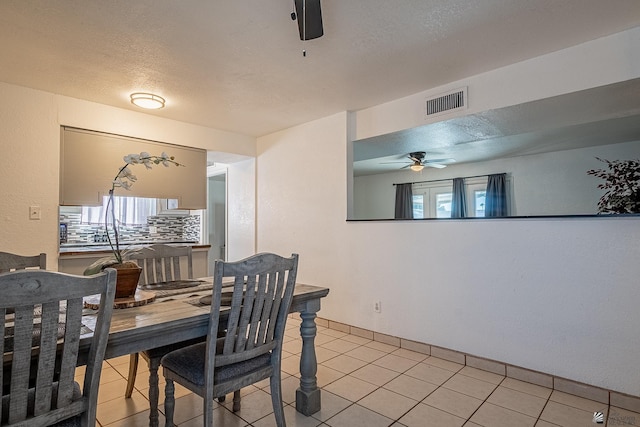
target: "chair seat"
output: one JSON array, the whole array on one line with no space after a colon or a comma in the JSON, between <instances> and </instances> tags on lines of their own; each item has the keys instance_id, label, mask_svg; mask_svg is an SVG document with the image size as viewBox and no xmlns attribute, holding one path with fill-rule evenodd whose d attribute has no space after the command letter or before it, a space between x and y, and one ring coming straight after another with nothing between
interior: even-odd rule
<instances>
[{"instance_id":1,"label":"chair seat","mask_svg":"<svg viewBox=\"0 0 640 427\"><path fill-rule=\"evenodd\" d=\"M199 387L203 387L205 383L204 369L206 356L206 343L198 343L172 352L163 357L161 363L165 368L182 377L189 382ZM271 353L266 353L257 357L244 361L220 367L216 367L214 371L214 383L224 383L238 376L243 376L254 371L270 366L271 360Z\"/></svg>"},{"instance_id":2,"label":"chair seat","mask_svg":"<svg viewBox=\"0 0 640 427\"><path fill-rule=\"evenodd\" d=\"M172 344L151 349L143 351L142 353L146 358L151 359L161 359L165 355L171 352L179 349L184 347L203 342L207 337L200 337L194 339Z\"/></svg>"}]
</instances>

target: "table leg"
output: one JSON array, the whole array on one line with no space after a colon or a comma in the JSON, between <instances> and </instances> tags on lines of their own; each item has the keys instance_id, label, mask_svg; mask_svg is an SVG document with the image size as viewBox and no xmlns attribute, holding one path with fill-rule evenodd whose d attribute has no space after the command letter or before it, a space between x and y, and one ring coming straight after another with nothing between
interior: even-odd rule
<instances>
[{"instance_id":1,"label":"table leg","mask_svg":"<svg viewBox=\"0 0 640 427\"><path fill-rule=\"evenodd\" d=\"M296 410L304 415L309 416L317 412L321 409L321 401L320 390L317 386L317 361L315 351L314 342L317 330L315 323L316 314L319 309L319 299L315 305L313 300L300 312L302 322L300 327L300 331L302 339L302 352L300 362L300 386L296 391Z\"/></svg>"},{"instance_id":2,"label":"table leg","mask_svg":"<svg viewBox=\"0 0 640 427\"><path fill-rule=\"evenodd\" d=\"M159 399L159 383L158 372L160 360L156 358L149 358L149 386L150 384L149 393L150 408L149 423L149 427L158 427L159 423L158 401Z\"/></svg>"}]
</instances>

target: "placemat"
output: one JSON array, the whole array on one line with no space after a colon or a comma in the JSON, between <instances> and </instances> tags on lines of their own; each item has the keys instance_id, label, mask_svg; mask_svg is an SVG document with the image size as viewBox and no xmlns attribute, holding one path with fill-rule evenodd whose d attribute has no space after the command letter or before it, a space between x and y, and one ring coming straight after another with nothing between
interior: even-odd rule
<instances>
[{"instance_id":1,"label":"placemat","mask_svg":"<svg viewBox=\"0 0 640 427\"><path fill-rule=\"evenodd\" d=\"M161 291L165 291L176 290L195 287L204 283L204 281L200 280L174 280L176 281L171 281L140 285L139 289L156 292Z\"/></svg>"},{"instance_id":2,"label":"placemat","mask_svg":"<svg viewBox=\"0 0 640 427\"><path fill-rule=\"evenodd\" d=\"M207 295L201 297L186 301L188 303L192 305L201 307L204 306L210 306L212 301L212 295ZM233 294L233 292L222 292L221 299L221 306L231 306L231 302Z\"/></svg>"},{"instance_id":3,"label":"placemat","mask_svg":"<svg viewBox=\"0 0 640 427\"><path fill-rule=\"evenodd\" d=\"M189 293L195 293L212 289L212 284L204 281L200 281L200 283L195 286L191 286L187 288L170 289L162 290L155 290L153 291L156 295L157 298L163 298L182 294Z\"/></svg>"}]
</instances>

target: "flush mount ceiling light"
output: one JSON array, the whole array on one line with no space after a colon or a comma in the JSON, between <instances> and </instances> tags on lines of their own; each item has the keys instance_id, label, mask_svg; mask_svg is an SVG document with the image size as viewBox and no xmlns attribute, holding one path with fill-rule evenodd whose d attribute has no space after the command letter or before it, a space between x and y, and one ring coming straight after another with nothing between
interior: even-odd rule
<instances>
[{"instance_id":1,"label":"flush mount ceiling light","mask_svg":"<svg viewBox=\"0 0 640 427\"><path fill-rule=\"evenodd\" d=\"M157 95L152 94L148 93L137 92L130 95L131 102L135 105L147 109L159 109L164 107L165 103L165 99Z\"/></svg>"}]
</instances>

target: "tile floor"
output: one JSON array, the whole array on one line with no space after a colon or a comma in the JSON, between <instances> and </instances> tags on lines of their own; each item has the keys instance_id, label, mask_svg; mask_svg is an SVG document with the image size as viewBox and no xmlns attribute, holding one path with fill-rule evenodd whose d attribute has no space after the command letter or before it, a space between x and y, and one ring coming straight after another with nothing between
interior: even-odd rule
<instances>
[{"instance_id":1,"label":"tile floor","mask_svg":"<svg viewBox=\"0 0 640 427\"><path fill-rule=\"evenodd\" d=\"M605 405L600 403L444 360L319 326L316 341L318 365L317 381L322 390L322 410L309 418L295 412L295 391L299 384L299 360L301 349L298 320L290 318L287 325L287 339L283 349L283 396L288 427L363 427L392 426L396 427L451 426L541 426L640 426L640 414ZM148 426L148 377L145 363L141 362L135 389L132 399L123 399L129 360L128 356L106 361L101 380L97 421L103 427ZM214 409L214 425L232 427L263 427L275 425L267 380L243 390L242 410L234 414L230 409L231 397ZM202 426L202 406L200 398L177 386L175 422L181 426ZM604 424L594 424L594 411L604 412ZM161 384L160 403L164 400ZM160 414L161 426L165 422Z\"/></svg>"}]
</instances>

